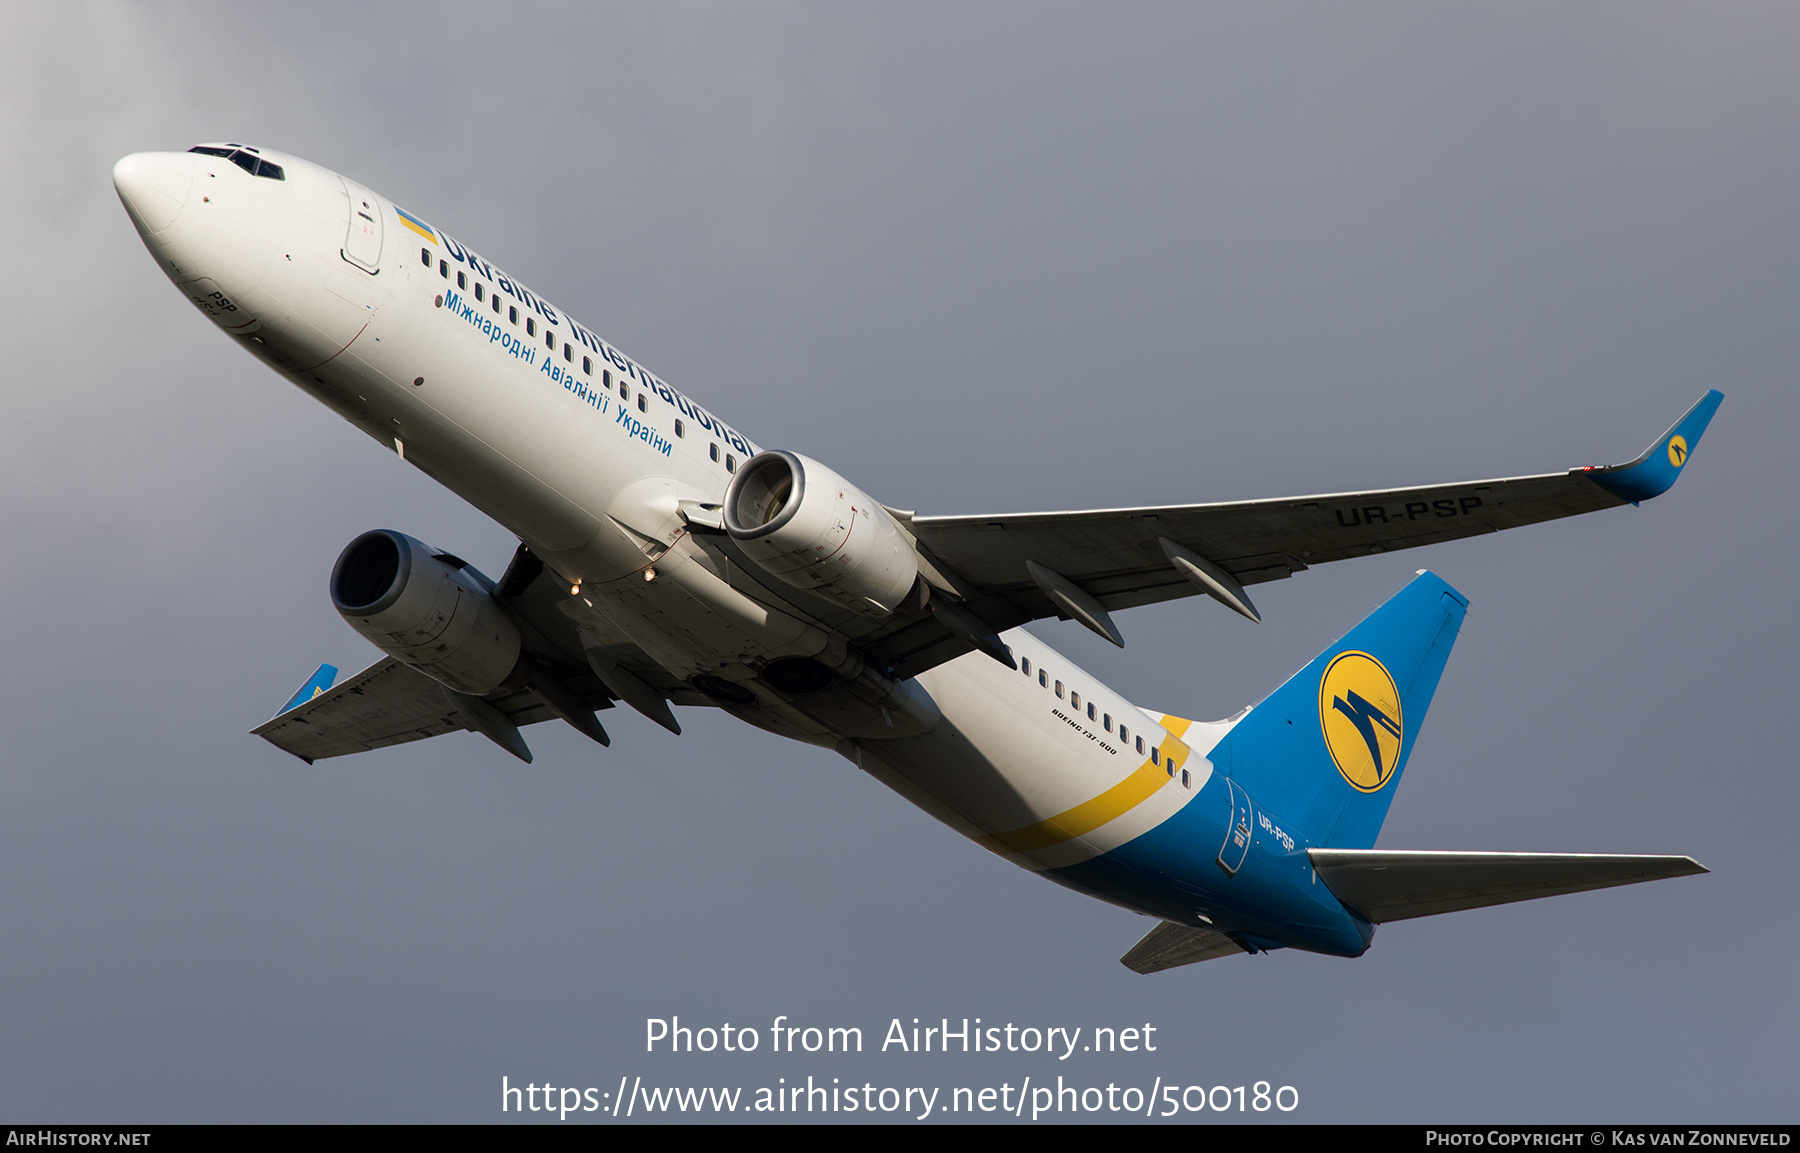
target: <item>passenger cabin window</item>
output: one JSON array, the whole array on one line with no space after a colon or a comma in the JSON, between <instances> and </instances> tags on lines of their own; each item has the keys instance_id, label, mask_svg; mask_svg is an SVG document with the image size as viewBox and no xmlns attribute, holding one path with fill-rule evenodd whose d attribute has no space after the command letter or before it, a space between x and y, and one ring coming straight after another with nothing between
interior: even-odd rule
<instances>
[{"instance_id":1,"label":"passenger cabin window","mask_svg":"<svg viewBox=\"0 0 1800 1153\"><path fill-rule=\"evenodd\" d=\"M442 278L448 279L449 273L447 261L439 260L439 271Z\"/></svg>"},{"instance_id":2,"label":"passenger cabin window","mask_svg":"<svg viewBox=\"0 0 1800 1153\"><path fill-rule=\"evenodd\" d=\"M1155 765L1160 763L1159 756L1159 750L1154 746L1151 747L1150 754L1151 763Z\"/></svg>"},{"instance_id":3,"label":"passenger cabin window","mask_svg":"<svg viewBox=\"0 0 1800 1153\"><path fill-rule=\"evenodd\" d=\"M516 306L508 306L507 312L509 322L516 325L518 321L518 311Z\"/></svg>"},{"instance_id":4,"label":"passenger cabin window","mask_svg":"<svg viewBox=\"0 0 1800 1153\"><path fill-rule=\"evenodd\" d=\"M710 445L710 457L713 462L718 462L720 459L719 445L715 442Z\"/></svg>"},{"instance_id":5,"label":"passenger cabin window","mask_svg":"<svg viewBox=\"0 0 1800 1153\"><path fill-rule=\"evenodd\" d=\"M645 394L640 392L637 398L637 407L640 412L647 412L647 398Z\"/></svg>"},{"instance_id":6,"label":"passenger cabin window","mask_svg":"<svg viewBox=\"0 0 1800 1153\"><path fill-rule=\"evenodd\" d=\"M1064 695L1064 684L1059 680L1055 682L1054 689L1055 694L1060 700Z\"/></svg>"},{"instance_id":7,"label":"passenger cabin window","mask_svg":"<svg viewBox=\"0 0 1800 1153\"><path fill-rule=\"evenodd\" d=\"M465 272L458 270L456 277L459 289L467 289L467 277Z\"/></svg>"},{"instance_id":8,"label":"passenger cabin window","mask_svg":"<svg viewBox=\"0 0 1800 1153\"><path fill-rule=\"evenodd\" d=\"M1031 673L1031 663L1028 657L1021 660L1020 670L1023 674L1029 677Z\"/></svg>"},{"instance_id":9,"label":"passenger cabin window","mask_svg":"<svg viewBox=\"0 0 1800 1153\"><path fill-rule=\"evenodd\" d=\"M1087 715L1088 719L1092 720L1096 719L1096 707L1091 701L1087 706Z\"/></svg>"},{"instance_id":10,"label":"passenger cabin window","mask_svg":"<svg viewBox=\"0 0 1800 1153\"><path fill-rule=\"evenodd\" d=\"M1185 768L1181 770L1181 782L1184 788L1191 788L1191 782L1189 772Z\"/></svg>"},{"instance_id":11,"label":"passenger cabin window","mask_svg":"<svg viewBox=\"0 0 1800 1153\"><path fill-rule=\"evenodd\" d=\"M591 375L591 357L584 356L582 362L583 373L587 375Z\"/></svg>"},{"instance_id":12,"label":"passenger cabin window","mask_svg":"<svg viewBox=\"0 0 1800 1153\"><path fill-rule=\"evenodd\" d=\"M483 283L478 281L475 286L474 292L476 300L481 303L485 298L485 292Z\"/></svg>"},{"instance_id":13,"label":"passenger cabin window","mask_svg":"<svg viewBox=\"0 0 1800 1153\"><path fill-rule=\"evenodd\" d=\"M1118 730L1121 743L1129 744L1130 739L1127 727L1122 722Z\"/></svg>"},{"instance_id":14,"label":"passenger cabin window","mask_svg":"<svg viewBox=\"0 0 1800 1153\"><path fill-rule=\"evenodd\" d=\"M1080 710L1082 701L1078 692L1071 690L1069 697L1071 707L1078 711Z\"/></svg>"},{"instance_id":15,"label":"passenger cabin window","mask_svg":"<svg viewBox=\"0 0 1800 1153\"><path fill-rule=\"evenodd\" d=\"M1040 668L1038 675L1038 683L1042 686L1047 687L1048 683L1046 672Z\"/></svg>"},{"instance_id":16,"label":"passenger cabin window","mask_svg":"<svg viewBox=\"0 0 1800 1153\"><path fill-rule=\"evenodd\" d=\"M572 346L566 342L563 347L563 357L565 362L573 363Z\"/></svg>"},{"instance_id":17,"label":"passenger cabin window","mask_svg":"<svg viewBox=\"0 0 1800 1153\"><path fill-rule=\"evenodd\" d=\"M685 427L683 421L677 419L674 424L675 435L680 438L685 436Z\"/></svg>"},{"instance_id":18,"label":"passenger cabin window","mask_svg":"<svg viewBox=\"0 0 1800 1153\"><path fill-rule=\"evenodd\" d=\"M529 336L536 336L535 318L527 318L526 323L526 331Z\"/></svg>"},{"instance_id":19,"label":"passenger cabin window","mask_svg":"<svg viewBox=\"0 0 1800 1153\"><path fill-rule=\"evenodd\" d=\"M422 264L429 269L432 263L432 257L431 250L427 248L422 248L421 252Z\"/></svg>"},{"instance_id":20,"label":"passenger cabin window","mask_svg":"<svg viewBox=\"0 0 1800 1153\"><path fill-rule=\"evenodd\" d=\"M1113 723L1110 714L1103 715L1103 726L1104 730L1110 733L1113 728Z\"/></svg>"},{"instance_id":21,"label":"passenger cabin window","mask_svg":"<svg viewBox=\"0 0 1800 1153\"><path fill-rule=\"evenodd\" d=\"M727 472L730 473L735 471L735 459L733 455L727 453L725 464Z\"/></svg>"},{"instance_id":22,"label":"passenger cabin window","mask_svg":"<svg viewBox=\"0 0 1800 1153\"><path fill-rule=\"evenodd\" d=\"M1136 738L1135 745L1135 749L1141 756L1145 751L1143 738L1140 736Z\"/></svg>"}]
</instances>

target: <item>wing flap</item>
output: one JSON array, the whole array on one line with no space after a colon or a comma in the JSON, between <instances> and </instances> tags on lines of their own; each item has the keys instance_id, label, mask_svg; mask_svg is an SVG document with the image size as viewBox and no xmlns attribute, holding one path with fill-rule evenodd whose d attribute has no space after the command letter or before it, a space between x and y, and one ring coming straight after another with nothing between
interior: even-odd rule
<instances>
[{"instance_id":1,"label":"wing flap","mask_svg":"<svg viewBox=\"0 0 1800 1153\"><path fill-rule=\"evenodd\" d=\"M1121 958L1121 963L1136 972L1146 974L1248 951L1224 933L1164 921L1152 930Z\"/></svg>"},{"instance_id":2,"label":"wing flap","mask_svg":"<svg viewBox=\"0 0 1800 1153\"><path fill-rule=\"evenodd\" d=\"M1681 856L1309 849L1308 853L1319 878L1344 905L1375 924L1551 896L1709 872L1692 858Z\"/></svg>"}]
</instances>

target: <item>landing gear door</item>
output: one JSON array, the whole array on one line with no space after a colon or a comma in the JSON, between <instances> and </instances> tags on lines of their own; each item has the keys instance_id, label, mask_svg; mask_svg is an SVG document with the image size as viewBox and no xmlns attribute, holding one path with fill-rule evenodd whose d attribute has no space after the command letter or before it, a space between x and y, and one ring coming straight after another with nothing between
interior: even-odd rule
<instances>
[{"instance_id":1,"label":"landing gear door","mask_svg":"<svg viewBox=\"0 0 1800 1153\"><path fill-rule=\"evenodd\" d=\"M1252 817L1250 800L1244 790L1227 777L1231 810L1229 815L1226 836L1217 860L1219 867L1228 875L1235 875L1244 862L1251 840Z\"/></svg>"},{"instance_id":2,"label":"landing gear door","mask_svg":"<svg viewBox=\"0 0 1800 1153\"><path fill-rule=\"evenodd\" d=\"M346 240L341 252L347 261L371 274L379 273L383 239L382 215L378 200L370 190L346 178L342 178L348 200L349 216Z\"/></svg>"}]
</instances>

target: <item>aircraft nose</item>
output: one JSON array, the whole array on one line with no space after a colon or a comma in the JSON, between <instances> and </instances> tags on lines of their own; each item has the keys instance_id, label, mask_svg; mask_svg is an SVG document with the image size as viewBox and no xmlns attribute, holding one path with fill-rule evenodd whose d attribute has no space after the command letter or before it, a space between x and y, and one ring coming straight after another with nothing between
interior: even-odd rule
<instances>
[{"instance_id":1,"label":"aircraft nose","mask_svg":"<svg viewBox=\"0 0 1800 1153\"><path fill-rule=\"evenodd\" d=\"M113 170L113 182L124 206L146 234L163 232L174 222L187 201L193 180L193 157L186 153L141 152L129 155L118 161Z\"/></svg>"}]
</instances>

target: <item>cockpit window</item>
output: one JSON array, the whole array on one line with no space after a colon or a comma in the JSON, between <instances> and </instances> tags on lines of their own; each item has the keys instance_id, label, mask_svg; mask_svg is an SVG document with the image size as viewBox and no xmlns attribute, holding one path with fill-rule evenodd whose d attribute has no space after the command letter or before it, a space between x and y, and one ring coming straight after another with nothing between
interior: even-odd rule
<instances>
[{"instance_id":1,"label":"cockpit window","mask_svg":"<svg viewBox=\"0 0 1800 1153\"><path fill-rule=\"evenodd\" d=\"M225 147L202 145L190 148L188 152L226 158L253 175L276 180L285 180L284 171L280 166L258 157L250 151L237 147Z\"/></svg>"}]
</instances>

